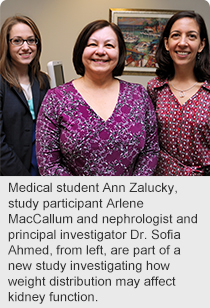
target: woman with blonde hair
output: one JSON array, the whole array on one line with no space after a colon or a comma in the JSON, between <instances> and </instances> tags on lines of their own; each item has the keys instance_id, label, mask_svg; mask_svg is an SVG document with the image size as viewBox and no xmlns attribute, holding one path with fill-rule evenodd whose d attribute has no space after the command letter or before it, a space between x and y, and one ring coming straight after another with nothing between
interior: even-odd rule
<instances>
[{"instance_id":1,"label":"woman with blonde hair","mask_svg":"<svg viewBox=\"0 0 210 308\"><path fill-rule=\"evenodd\" d=\"M43 99L49 87L49 81L47 75L40 71L40 65L39 61L42 47L40 33L35 23L28 16L13 16L6 19L1 29L0 36L1 45L0 46L0 141L0 145L1 149L0 154L0 174L7 176L18 176L39 175L36 158L35 143L35 131L37 115Z\"/></svg>"}]
</instances>

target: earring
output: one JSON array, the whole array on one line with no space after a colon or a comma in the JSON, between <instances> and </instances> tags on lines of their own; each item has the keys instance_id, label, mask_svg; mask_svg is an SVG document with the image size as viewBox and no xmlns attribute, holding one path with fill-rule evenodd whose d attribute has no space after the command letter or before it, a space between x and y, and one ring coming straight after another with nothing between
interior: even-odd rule
<instances>
[{"instance_id":1,"label":"earring","mask_svg":"<svg viewBox=\"0 0 210 308\"><path fill-rule=\"evenodd\" d=\"M197 60L200 60L201 56L200 57L200 53L197 53Z\"/></svg>"}]
</instances>

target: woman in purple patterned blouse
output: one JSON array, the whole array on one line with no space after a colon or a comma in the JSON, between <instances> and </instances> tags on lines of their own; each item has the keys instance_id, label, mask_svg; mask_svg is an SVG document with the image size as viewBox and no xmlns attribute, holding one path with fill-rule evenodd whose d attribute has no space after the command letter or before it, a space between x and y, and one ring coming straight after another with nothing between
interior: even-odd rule
<instances>
[{"instance_id":1,"label":"woman in purple patterned blouse","mask_svg":"<svg viewBox=\"0 0 210 308\"><path fill-rule=\"evenodd\" d=\"M210 175L210 59L208 35L204 20L200 15L190 11L183 11L177 13L171 17L166 26L160 40L156 54L156 58L158 65L157 73L158 77L156 77L148 83L148 91L156 109L158 123L160 147L161 149L158 164L154 175L175 176L195 176Z\"/></svg>"},{"instance_id":2,"label":"woman in purple patterned blouse","mask_svg":"<svg viewBox=\"0 0 210 308\"><path fill-rule=\"evenodd\" d=\"M141 85L125 82L114 77L121 75L124 68L126 49L122 34L118 26L105 20L98 20L87 25L81 32L75 44L73 56L73 62L77 73L82 77L48 91L41 108L37 123L37 155L40 175L81 176L111 176L152 175L156 166L159 151L156 118L153 106L147 92Z\"/></svg>"}]
</instances>

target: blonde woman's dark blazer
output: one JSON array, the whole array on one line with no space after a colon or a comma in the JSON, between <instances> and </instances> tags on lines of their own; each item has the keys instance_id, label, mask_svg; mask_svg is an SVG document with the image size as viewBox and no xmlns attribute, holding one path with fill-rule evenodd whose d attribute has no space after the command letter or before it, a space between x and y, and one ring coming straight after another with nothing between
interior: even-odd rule
<instances>
[{"instance_id":1,"label":"blonde woman's dark blazer","mask_svg":"<svg viewBox=\"0 0 210 308\"><path fill-rule=\"evenodd\" d=\"M33 121L27 101L23 92L13 88L0 76L0 174L6 176L30 176L30 170L32 150ZM32 91L34 108L36 119L42 102L42 101L49 87L48 77L44 76L46 86L44 90L40 90L39 84L36 78L32 83Z\"/></svg>"}]
</instances>

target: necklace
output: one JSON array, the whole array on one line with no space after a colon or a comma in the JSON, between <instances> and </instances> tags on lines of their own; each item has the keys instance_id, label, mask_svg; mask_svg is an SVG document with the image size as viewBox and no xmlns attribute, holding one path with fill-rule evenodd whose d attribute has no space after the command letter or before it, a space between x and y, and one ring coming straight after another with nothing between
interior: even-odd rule
<instances>
[{"instance_id":1,"label":"necklace","mask_svg":"<svg viewBox=\"0 0 210 308\"><path fill-rule=\"evenodd\" d=\"M189 88L185 90L181 90L174 87L171 81L171 85L175 90L179 91L179 94L180 98L184 98L185 96L185 92L186 92L193 88L198 82L197 82L194 84L192 84L194 85Z\"/></svg>"}]
</instances>

